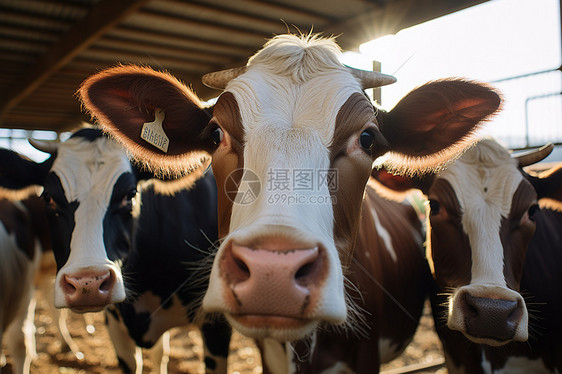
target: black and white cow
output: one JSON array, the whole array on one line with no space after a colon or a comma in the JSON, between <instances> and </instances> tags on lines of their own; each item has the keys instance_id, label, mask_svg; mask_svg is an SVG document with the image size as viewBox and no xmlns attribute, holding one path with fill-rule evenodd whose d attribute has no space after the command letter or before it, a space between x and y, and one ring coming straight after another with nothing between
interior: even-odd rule
<instances>
[{"instance_id":1,"label":"black and white cow","mask_svg":"<svg viewBox=\"0 0 562 374\"><path fill-rule=\"evenodd\" d=\"M164 332L173 327L185 325L199 319L199 307L207 286L212 256L211 249L217 240L216 185L211 171L204 176L196 172L188 177L191 188L182 190L172 195L160 190L164 182L152 180L139 184L140 202L140 212L134 222L133 245L123 267L126 290L131 295L131 301L111 306L108 320L111 325L121 318L128 329L128 334L120 334L124 337L130 336L132 341L122 341L120 358L127 367L131 367L133 350L125 348L135 343L139 346L149 348L155 345ZM226 373L226 358L228 354L230 335L230 328L218 318L212 323L203 323L201 327L206 348L205 363L208 372ZM115 343L120 339L112 334L112 339ZM183 220L177 220L177 214L182 214Z\"/></svg>"},{"instance_id":2,"label":"black and white cow","mask_svg":"<svg viewBox=\"0 0 562 374\"><path fill-rule=\"evenodd\" d=\"M42 205L38 196L31 196L23 200L11 201L7 199L0 199L0 347L4 336L9 353L13 360L13 372L17 374L29 373L31 361L36 357L34 332L34 279L39 268L42 255L44 251L50 248L50 239L46 227L45 217L42 211Z\"/></svg>"},{"instance_id":3,"label":"black and white cow","mask_svg":"<svg viewBox=\"0 0 562 374\"><path fill-rule=\"evenodd\" d=\"M193 263L204 263L217 238L216 219L216 188L212 174L203 178L194 186L188 184L203 175L187 176L181 181L188 183L173 197L154 192L148 185L136 217L133 221L133 204L139 180L154 177L149 173L143 173L130 163L124 150L98 129L86 128L76 132L66 141L51 150L52 156L41 164L31 162L10 151L4 150L0 155L3 166L0 181L5 188L18 189L34 184L44 186L44 198L52 234L57 270L54 294L56 306L79 312L98 311L117 303L128 332L120 335L116 322L121 319L115 308L108 316L111 334L121 363L126 371L135 371L139 363L134 361L134 346L151 347L168 328L194 322L200 302L206 288L205 274L197 273L198 278L192 287ZM211 354L206 358L209 372L225 372L230 329L217 320L203 326L203 335L211 348ZM172 218L179 214L191 216L190 220L180 221ZM216 338L217 329L221 334Z\"/></svg>"}]
</instances>

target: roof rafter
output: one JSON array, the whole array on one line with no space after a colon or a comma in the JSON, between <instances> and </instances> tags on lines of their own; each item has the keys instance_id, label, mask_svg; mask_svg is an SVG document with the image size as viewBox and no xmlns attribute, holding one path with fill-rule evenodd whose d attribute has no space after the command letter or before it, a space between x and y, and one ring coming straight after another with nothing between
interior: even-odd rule
<instances>
[{"instance_id":1,"label":"roof rafter","mask_svg":"<svg viewBox=\"0 0 562 374\"><path fill-rule=\"evenodd\" d=\"M12 88L0 94L0 123L7 111L16 106L53 74L75 57L79 53L89 46L111 28L144 5L149 0L101 0L93 7L85 18L79 21L40 57L32 68L23 75L14 78Z\"/></svg>"}]
</instances>

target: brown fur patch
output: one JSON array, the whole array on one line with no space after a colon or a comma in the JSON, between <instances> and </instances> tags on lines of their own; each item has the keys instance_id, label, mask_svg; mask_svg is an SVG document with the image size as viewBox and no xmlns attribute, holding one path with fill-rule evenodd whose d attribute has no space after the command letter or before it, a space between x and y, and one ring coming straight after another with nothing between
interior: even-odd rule
<instances>
[{"instance_id":1,"label":"brown fur patch","mask_svg":"<svg viewBox=\"0 0 562 374\"><path fill-rule=\"evenodd\" d=\"M369 121L374 121L374 112L372 106L363 95L357 93L352 95L340 109L336 118L334 137L330 149L331 168L337 169L338 189L331 192L337 203L333 205L334 213L334 239L344 266L349 265L359 225L359 218L366 184L372 168L373 155L371 161L366 163L364 159L353 157L347 154L347 148L349 141L352 137L359 137L360 132ZM375 147L382 152L386 149L384 140L380 134L375 134Z\"/></svg>"},{"instance_id":2,"label":"brown fur patch","mask_svg":"<svg viewBox=\"0 0 562 374\"><path fill-rule=\"evenodd\" d=\"M215 106L213 119L211 121L211 126L217 125L221 127L226 134L223 140L229 144L220 145L227 148L226 153L220 152L214 152L212 166L217 185L218 193L218 222L219 238L224 238L229 232L233 201L227 196L227 191L231 192L237 190L240 181L241 173L232 174L232 178L228 178L235 169L240 169L244 167L243 151L244 137L244 132L237 101L231 93L226 92L222 94Z\"/></svg>"},{"instance_id":3,"label":"brown fur patch","mask_svg":"<svg viewBox=\"0 0 562 374\"><path fill-rule=\"evenodd\" d=\"M452 287L460 287L470 283L472 262L469 238L463 230L461 221L462 215L460 204L451 185L445 179L437 179L429 191L428 199L439 202L439 212L428 212L428 237L427 246L428 256L432 259L437 283L440 289L448 289Z\"/></svg>"},{"instance_id":4,"label":"brown fur patch","mask_svg":"<svg viewBox=\"0 0 562 374\"><path fill-rule=\"evenodd\" d=\"M508 287L513 290L519 292L526 252L530 241L535 231L535 222L528 220L521 222L522 218L526 215L531 205L536 203L536 192L528 181L523 180L516 190L513 196L511 210L507 218L502 220L500 231L500 236L504 252L504 276Z\"/></svg>"}]
</instances>

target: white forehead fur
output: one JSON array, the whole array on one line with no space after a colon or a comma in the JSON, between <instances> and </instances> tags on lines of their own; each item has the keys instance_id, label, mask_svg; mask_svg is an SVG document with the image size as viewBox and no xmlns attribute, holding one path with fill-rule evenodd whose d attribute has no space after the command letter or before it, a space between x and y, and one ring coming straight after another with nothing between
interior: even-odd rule
<instances>
[{"instance_id":1,"label":"white forehead fur","mask_svg":"<svg viewBox=\"0 0 562 374\"><path fill-rule=\"evenodd\" d=\"M472 284L479 283L489 283L505 285L503 274L503 249L499 235L502 216L506 218L510 212L513 195L523 178L517 167L517 161L511 158L509 152L502 146L491 139L483 139L446 170L440 173L439 177L448 181L454 189L462 210L462 221L463 227L468 236L472 250Z\"/></svg>"},{"instance_id":2,"label":"white forehead fur","mask_svg":"<svg viewBox=\"0 0 562 374\"><path fill-rule=\"evenodd\" d=\"M242 122L246 133L258 126L274 128L306 128L316 131L321 138L324 146L328 147L331 143L334 131L335 120L340 108L353 93L362 91L360 83L349 72L347 68L338 61L341 51L333 39L314 36L281 35L272 39L254 56L249 60L247 72L229 83L226 90L232 93L238 101Z\"/></svg>"},{"instance_id":3,"label":"white forehead fur","mask_svg":"<svg viewBox=\"0 0 562 374\"><path fill-rule=\"evenodd\" d=\"M103 202L108 203L111 196L113 186L122 173L133 171L124 150L119 145L105 137L89 141L80 137L73 137L64 142L59 146L56 159L51 170L56 173L60 180L68 201L82 201L87 194L96 193L101 194Z\"/></svg>"}]
</instances>

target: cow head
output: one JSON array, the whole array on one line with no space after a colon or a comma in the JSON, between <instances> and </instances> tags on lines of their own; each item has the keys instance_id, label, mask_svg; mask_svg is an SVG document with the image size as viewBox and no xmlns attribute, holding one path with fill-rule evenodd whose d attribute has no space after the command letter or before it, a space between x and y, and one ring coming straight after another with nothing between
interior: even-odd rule
<instances>
[{"instance_id":1,"label":"cow head","mask_svg":"<svg viewBox=\"0 0 562 374\"><path fill-rule=\"evenodd\" d=\"M65 142L42 149L52 154L48 160L40 164L27 160L12 152L3 150L0 155L2 165L0 172L0 185L6 188L19 189L32 185L44 186L43 197L51 230L52 244L57 266L57 273L54 293L56 308L68 307L78 312L98 311L110 303L121 302L126 298L120 268L120 261L129 250L132 219L131 212L132 199L135 193L136 181L133 170L124 150L119 145L103 135L99 129L83 129L75 133ZM40 148L45 145L40 142L34 142Z\"/></svg>"},{"instance_id":2,"label":"cow head","mask_svg":"<svg viewBox=\"0 0 562 374\"><path fill-rule=\"evenodd\" d=\"M171 75L142 67L122 66L109 69L91 77L83 83L79 93L84 105L104 128L124 144L135 157L157 169L180 173L200 165L200 159L210 154L219 194L218 201L220 247L216 256L203 306L206 311L224 313L232 325L245 335L258 338L268 336L281 340L298 339L311 332L320 321L338 324L345 321L347 314L344 292L344 269L354 245L365 186L376 158L390 151L396 169L413 172L440 164L460 151L467 138L480 121L498 108L500 100L496 93L484 86L459 80L435 82L409 94L390 113L377 112L363 93L362 89L393 82L393 77L351 70L338 62L339 48L333 40L310 36L281 35L272 39L242 68L204 76L206 84L224 89L209 121L194 94ZM153 122L158 113L163 113L162 129L169 143L165 152L142 133L143 124Z\"/></svg>"},{"instance_id":3,"label":"cow head","mask_svg":"<svg viewBox=\"0 0 562 374\"><path fill-rule=\"evenodd\" d=\"M473 342L497 346L514 341L526 341L528 337L528 311L520 290L526 252L536 226L535 220L540 219L539 202L557 201L560 207L559 188L551 188L560 184L562 173L561 169L539 176L532 176L523 171L522 167L540 161L549 154L553 147L549 145L523 156L512 157L506 149L492 139L483 139L447 169L433 176L415 179L397 178L375 170L375 177L388 187L398 190L413 187L421 189L428 196L428 234L427 241L434 274L439 290L449 293L448 304L447 325L449 329L460 331Z\"/></svg>"}]
</instances>

